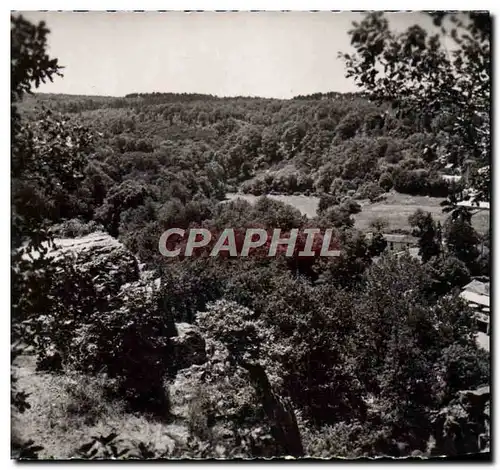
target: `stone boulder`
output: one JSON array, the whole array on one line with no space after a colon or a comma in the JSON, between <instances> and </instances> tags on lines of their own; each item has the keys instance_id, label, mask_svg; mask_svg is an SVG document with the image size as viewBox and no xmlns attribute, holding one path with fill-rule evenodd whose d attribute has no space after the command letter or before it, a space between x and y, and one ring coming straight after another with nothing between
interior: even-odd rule
<instances>
[{"instance_id":1,"label":"stone boulder","mask_svg":"<svg viewBox=\"0 0 500 470\"><path fill-rule=\"evenodd\" d=\"M139 280L139 272L136 258L123 246L119 247L110 247L96 247L85 251L79 254L77 261L77 265L82 271L90 273L93 279L98 292L103 292L111 294L116 294L124 284L134 282Z\"/></svg>"},{"instance_id":2,"label":"stone boulder","mask_svg":"<svg viewBox=\"0 0 500 470\"><path fill-rule=\"evenodd\" d=\"M74 258L76 267L80 270L90 274L98 291L112 295L117 294L123 284L139 281L139 267L137 259L122 243L108 234L101 232L96 232L82 237L55 239L55 249L50 254L55 258L69 255Z\"/></svg>"}]
</instances>

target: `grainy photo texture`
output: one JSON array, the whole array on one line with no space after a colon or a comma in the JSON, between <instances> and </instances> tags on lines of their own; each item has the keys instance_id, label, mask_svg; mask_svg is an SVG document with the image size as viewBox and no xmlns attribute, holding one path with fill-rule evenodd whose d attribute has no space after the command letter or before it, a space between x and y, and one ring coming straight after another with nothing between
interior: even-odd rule
<instances>
[{"instance_id":1,"label":"grainy photo texture","mask_svg":"<svg viewBox=\"0 0 500 470\"><path fill-rule=\"evenodd\" d=\"M13 12L11 16L11 236L12 320L11 389L12 459L348 459L384 457L424 458L490 455L490 146L491 16L485 12Z\"/></svg>"}]
</instances>

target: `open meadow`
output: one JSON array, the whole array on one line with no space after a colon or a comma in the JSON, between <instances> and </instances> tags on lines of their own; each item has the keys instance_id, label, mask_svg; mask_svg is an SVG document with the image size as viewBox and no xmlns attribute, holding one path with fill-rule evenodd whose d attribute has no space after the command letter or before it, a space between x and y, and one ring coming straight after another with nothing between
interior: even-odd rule
<instances>
[{"instance_id":1,"label":"open meadow","mask_svg":"<svg viewBox=\"0 0 500 470\"><path fill-rule=\"evenodd\" d=\"M444 224L448 216L439 204L445 199L427 196L413 196L392 191L386 194L383 200L373 203L367 200L359 201L363 211L354 215L355 227L362 231L369 231L371 222L376 219L383 219L388 222L387 231L411 231L407 218L418 209L429 212L435 220ZM269 194L269 198L291 205L310 218L316 215L319 200L317 196L294 195L283 195ZM486 210L480 210L475 213L472 220L474 228L481 234L486 233L490 226L490 212ZM240 198L253 203L259 198L254 195L229 193L226 197L230 200Z\"/></svg>"}]
</instances>

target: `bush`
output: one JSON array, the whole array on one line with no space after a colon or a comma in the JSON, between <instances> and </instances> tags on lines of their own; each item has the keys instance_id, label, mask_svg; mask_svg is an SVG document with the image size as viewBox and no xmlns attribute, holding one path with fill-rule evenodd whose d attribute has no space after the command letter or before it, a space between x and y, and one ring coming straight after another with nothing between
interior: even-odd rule
<instances>
[{"instance_id":1,"label":"bush","mask_svg":"<svg viewBox=\"0 0 500 470\"><path fill-rule=\"evenodd\" d=\"M428 182L428 195L434 197L447 197L450 193L450 185L447 181L440 177L441 176L436 175L436 176L430 178Z\"/></svg>"},{"instance_id":2,"label":"bush","mask_svg":"<svg viewBox=\"0 0 500 470\"><path fill-rule=\"evenodd\" d=\"M343 419L350 419L362 413L364 406L361 399L359 384L346 361L349 354L350 345L347 340L354 326L350 319L350 297L348 293L329 287L312 288L307 282L290 277L281 280L269 296L265 311L262 316L271 329L273 340L266 345L272 358L279 359L282 369L278 376L283 380L283 388L290 397L295 406L303 412L305 417L316 423L331 423ZM322 306L311 310L310 305Z\"/></svg>"},{"instance_id":3,"label":"bush","mask_svg":"<svg viewBox=\"0 0 500 470\"><path fill-rule=\"evenodd\" d=\"M62 237L67 237L71 238L84 236L94 232L104 231L104 227L100 224L92 220L92 221L87 222L77 219L70 219L54 227L53 230L54 235Z\"/></svg>"},{"instance_id":4,"label":"bush","mask_svg":"<svg viewBox=\"0 0 500 470\"><path fill-rule=\"evenodd\" d=\"M221 285L220 277L222 273L217 276L218 259L210 258L211 265L207 265L207 260L203 259L191 258L172 265L162 273L161 279L163 310L169 314L178 322L193 323L196 313L204 309L208 301L213 301L220 297Z\"/></svg>"},{"instance_id":5,"label":"bush","mask_svg":"<svg viewBox=\"0 0 500 470\"><path fill-rule=\"evenodd\" d=\"M375 183L366 183L357 190L356 197L359 199L368 199L373 202L380 196L384 193L384 189Z\"/></svg>"},{"instance_id":6,"label":"bush","mask_svg":"<svg viewBox=\"0 0 500 470\"><path fill-rule=\"evenodd\" d=\"M24 292L15 308L28 316L27 333L34 338L35 349L39 368L52 369L71 368L94 375L105 373L111 378L118 380L118 391L133 407L153 411L159 410L163 413L168 412L168 400L163 385L164 376L173 365L169 363L169 337L176 335L175 326L160 308L159 298L151 285L137 283L119 291L98 290L92 273L73 267L73 260L63 258L47 264L43 270L32 269L30 278L23 277L17 285Z\"/></svg>"},{"instance_id":7,"label":"bush","mask_svg":"<svg viewBox=\"0 0 500 470\"><path fill-rule=\"evenodd\" d=\"M169 337L176 335L175 326L160 308L159 296L151 290L151 286L139 284L122 292L111 301L108 311L95 312L75 332L71 345L70 364L77 369L89 373L103 372L118 380L118 387L120 395L127 400L134 409L152 412L167 418L169 411L169 398L164 386L166 374L176 366L170 362L171 352Z\"/></svg>"},{"instance_id":8,"label":"bush","mask_svg":"<svg viewBox=\"0 0 500 470\"><path fill-rule=\"evenodd\" d=\"M390 173L386 172L381 175L378 182L379 185L383 190L388 191L393 188L393 181L392 177Z\"/></svg>"},{"instance_id":9,"label":"bush","mask_svg":"<svg viewBox=\"0 0 500 470\"><path fill-rule=\"evenodd\" d=\"M321 215L316 218L318 226L328 228L350 228L354 226L354 219L350 216L349 212L342 207L330 207L324 211Z\"/></svg>"},{"instance_id":10,"label":"bush","mask_svg":"<svg viewBox=\"0 0 500 470\"><path fill-rule=\"evenodd\" d=\"M340 202L337 197L334 196L329 194L321 194L318 205L318 209L317 210L318 214L323 213L326 209L339 204Z\"/></svg>"},{"instance_id":11,"label":"bush","mask_svg":"<svg viewBox=\"0 0 500 470\"><path fill-rule=\"evenodd\" d=\"M104 375L93 377L77 374L67 374L62 382L56 406L52 406L48 415L49 419L55 423L61 420L71 420L72 424L77 426L81 421L83 425L92 426L102 419L108 419L117 415L124 411L124 403L111 398L115 395L114 382Z\"/></svg>"},{"instance_id":12,"label":"bush","mask_svg":"<svg viewBox=\"0 0 500 470\"><path fill-rule=\"evenodd\" d=\"M76 328L85 320L89 318L102 299L96 290L90 273L84 273L74 267L71 258L49 259L42 256L32 261L26 260L17 265L13 272L13 316L18 322L23 321L23 333L24 341L33 343L37 357L38 366L49 370L60 369L65 362L70 351L69 344Z\"/></svg>"},{"instance_id":13,"label":"bush","mask_svg":"<svg viewBox=\"0 0 500 470\"><path fill-rule=\"evenodd\" d=\"M471 280L470 272L465 264L454 256L449 255L445 257L436 257L428 262L427 269L429 270L432 280L431 290L433 294L438 296L447 294L455 288L461 288Z\"/></svg>"},{"instance_id":14,"label":"bush","mask_svg":"<svg viewBox=\"0 0 500 470\"><path fill-rule=\"evenodd\" d=\"M415 170L409 170L399 167L394 171L393 178L394 188L397 192L414 195L421 195L426 193L427 189L427 175Z\"/></svg>"},{"instance_id":15,"label":"bush","mask_svg":"<svg viewBox=\"0 0 500 470\"><path fill-rule=\"evenodd\" d=\"M362 120L361 115L357 113L352 112L348 114L340 121L335 130L336 136L341 140L345 140L353 138L360 129Z\"/></svg>"},{"instance_id":16,"label":"bush","mask_svg":"<svg viewBox=\"0 0 500 470\"><path fill-rule=\"evenodd\" d=\"M359 213L362 209L361 210L361 205L355 201L351 199L347 199L341 204L341 209L345 210L350 215Z\"/></svg>"},{"instance_id":17,"label":"bush","mask_svg":"<svg viewBox=\"0 0 500 470\"><path fill-rule=\"evenodd\" d=\"M472 389L489 384L490 376L490 366L489 355L486 351L478 349L476 347L453 344L442 351L442 355L440 360L440 364L443 369L444 380L446 385L447 396L451 398L460 390Z\"/></svg>"},{"instance_id":18,"label":"bush","mask_svg":"<svg viewBox=\"0 0 500 470\"><path fill-rule=\"evenodd\" d=\"M332 426L324 426L319 429L307 429L304 433L304 444L306 451L306 455L315 458L331 459L340 457L347 458L374 457L391 452L391 443L390 428L372 423L351 422L353 423L340 422Z\"/></svg>"}]
</instances>

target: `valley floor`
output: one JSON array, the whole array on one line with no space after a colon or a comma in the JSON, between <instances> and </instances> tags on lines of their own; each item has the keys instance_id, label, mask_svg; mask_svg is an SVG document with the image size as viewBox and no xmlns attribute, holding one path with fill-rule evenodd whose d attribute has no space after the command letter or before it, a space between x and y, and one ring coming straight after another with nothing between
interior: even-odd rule
<instances>
[{"instance_id":1,"label":"valley floor","mask_svg":"<svg viewBox=\"0 0 500 470\"><path fill-rule=\"evenodd\" d=\"M440 204L444 199L426 196L413 196L394 192L386 193L386 198L379 202L371 203L367 200L358 201L362 207L362 211L354 216L356 228L363 231L369 230L370 223L375 219L380 218L385 219L389 225L387 231L402 230L409 231L408 217L418 209L431 213L435 220L444 223L448 215L442 212ZM319 201L319 197L300 195L276 195L270 194L268 197L288 204L296 208L303 214L310 218L315 216ZM488 210L482 210L473 216L473 224L475 229L482 234L488 230L490 214ZM256 201L259 197L249 194L241 194L229 193L226 197L230 200L241 198L252 203Z\"/></svg>"}]
</instances>

